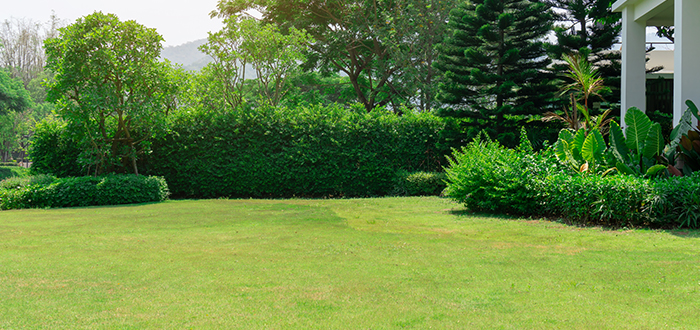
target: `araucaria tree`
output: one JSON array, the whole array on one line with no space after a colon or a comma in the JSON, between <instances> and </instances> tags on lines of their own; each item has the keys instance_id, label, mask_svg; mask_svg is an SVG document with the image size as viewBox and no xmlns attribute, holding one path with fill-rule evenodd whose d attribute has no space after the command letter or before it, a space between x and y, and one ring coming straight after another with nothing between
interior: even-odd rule
<instances>
[{"instance_id":1,"label":"araucaria tree","mask_svg":"<svg viewBox=\"0 0 700 330\"><path fill-rule=\"evenodd\" d=\"M613 103L619 102L620 96L621 55L619 51L613 49L614 44L618 42L622 26L620 13L613 13L611 7L615 0L549 0L552 6L558 10L557 24L554 29L557 42L551 45L548 50L551 56L558 60L564 60L564 56L579 53L582 48L586 51L580 56L587 56L587 60L600 73L605 85L609 87L609 91L605 97L606 101ZM567 65L563 63L557 67L564 71Z\"/></svg>"},{"instance_id":2,"label":"araucaria tree","mask_svg":"<svg viewBox=\"0 0 700 330\"><path fill-rule=\"evenodd\" d=\"M97 12L79 19L73 24L59 30L60 35L45 42L48 68L56 72L55 80L50 86L48 99L57 104L57 111L81 137L84 144L81 160L96 174L117 171L131 171L138 174L137 158L148 149L149 140L155 128L162 124L165 111L163 104L168 65L158 60L162 47L161 43L163 39L157 32L133 21L121 21L114 15Z\"/></svg>"},{"instance_id":3,"label":"araucaria tree","mask_svg":"<svg viewBox=\"0 0 700 330\"><path fill-rule=\"evenodd\" d=\"M548 5L540 1L516 0L473 0L463 2L451 11L448 24L448 37L438 46L439 56L434 68L442 72L444 80L440 85L439 100L449 106L442 111L443 115L470 118L465 124L475 130L487 130L491 135L504 140L516 140L518 127L533 119L531 115L540 115L547 111L555 95L556 88L552 84L553 77L546 69L550 62L545 53L545 37L552 27L554 16Z\"/></svg>"}]
</instances>

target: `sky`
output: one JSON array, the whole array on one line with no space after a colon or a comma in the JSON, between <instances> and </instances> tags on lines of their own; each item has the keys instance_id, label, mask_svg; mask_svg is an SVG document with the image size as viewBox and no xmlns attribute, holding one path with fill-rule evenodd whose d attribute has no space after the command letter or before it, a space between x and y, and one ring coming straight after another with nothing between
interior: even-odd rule
<instances>
[{"instance_id":1,"label":"sky","mask_svg":"<svg viewBox=\"0 0 700 330\"><path fill-rule=\"evenodd\" d=\"M219 19L209 19L209 13L216 8L217 0L171 0L167 1L161 0L22 0L18 1L3 1L0 11L0 22L12 18L22 18L38 22L48 22L53 10L57 17L72 23L78 18L98 11L115 14L123 21L128 20L133 20L149 28L155 28L165 39L164 46L174 46L207 37L207 32L219 30L223 25Z\"/></svg>"}]
</instances>

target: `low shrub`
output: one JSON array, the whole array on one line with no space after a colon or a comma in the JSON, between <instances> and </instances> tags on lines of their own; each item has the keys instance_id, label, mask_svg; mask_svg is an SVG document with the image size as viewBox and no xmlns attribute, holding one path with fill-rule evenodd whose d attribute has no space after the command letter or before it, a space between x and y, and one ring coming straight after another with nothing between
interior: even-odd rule
<instances>
[{"instance_id":1,"label":"low shrub","mask_svg":"<svg viewBox=\"0 0 700 330\"><path fill-rule=\"evenodd\" d=\"M166 182L162 177L129 175L110 175L101 177L80 177L62 178L51 180L46 176L41 179L36 179L34 184L21 184L11 189L0 189L0 209L7 209L61 207L111 205L162 201L168 198L169 192Z\"/></svg>"},{"instance_id":2,"label":"low shrub","mask_svg":"<svg viewBox=\"0 0 700 330\"><path fill-rule=\"evenodd\" d=\"M522 214L532 214L538 207L538 193L535 176L531 171L539 171L542 167L539 163L543 159L527 157L517 150L505 148L496 141L491 140L483 135L479 135L476 139L459 150L454 150L453 158L449 159L450 166L446 170L448 183L444 194L459 202L464 203L470 210ZM536 160L538 164L528 164Z\"/></svg>"},{"instance_id":3,"label":"low shrub","mask_svg":"<svg viewBox=\"0 0 700 330\"><path fill-rule=\"evenodd\" d=\"M22 167L15 165L12 165L8 166L0 166L0 180L1 180L12 177L21 177L28 176L29 174L29 170L23 167Z\"/></svg>"},{"instance_id":4,"label":"low shrub","mask_svg":"<svg viewBox=\"0 0 700 330\"><path fill-rule=\"evenodd\" d=\"M543 207L537 215L551 215L563 218L572 223L583 225L601 225L613 227L636 226L645 225L649 219L648 215L644 212L645 199L649 192L649 184L647 179L631 176L619 175L602 177L598 175L571 174L558 174L544 178L541 193Z\"/></svg>"},{"instance_id":5,"label":"low shrub","mask_svg":"<svg viewBox=\"0 0 700 330\"><path fill-rule=\"evenodd\" d=\"M446 182L447 176L441 172L422 172L424 171L414 172L400 171L397 176L394 195L405 196L421 196L440 195L442 191L446 188Z\"/></svg>"},{"instance_id":6,"label":"low shrub","mask_svg":"<svg viewBox=\"0 0 700 330\"><path fill-rule=\"evenodd\" d=\"M700 228L700 172L694 172L691 176L679 177L673 177L666 179L655 179L650 182L650 191L645 200L645 210L654 225L662 227L679 227Z\"/></svg>"},{"instance_id":7,"label":"low shrub","mask_svg":"<svg viewBox=\"0 0 700 330\"><path fill-rule=\"evenodd\" d=\"M56 179L56 177L51 175L39 174L40 175L20 176L10 177L0 181L0 189L20 189L28 186L35 185L47 185L53 183Z\"/></svg>"},{"instance_id":8,"label":"low shrub","mask_svg":"<svg viewBox=\"0 0 700 330\"><path fill-rule=\"evenodd\" d=\"M447 170L447 187L444 193L474 211L483 211L541 217L546 216L560 218L569 223L580 225L599 225L616 228L628 227L676 228L681 227L700 228L700 174L683 177L661 178L649 178L625 175L604 175L592 173L571 173L557 160L551 147L535 154L524 140L518 149L508 149L486 138L480 137L461 149L455 150Z\"/></svg>"}]
</instances>

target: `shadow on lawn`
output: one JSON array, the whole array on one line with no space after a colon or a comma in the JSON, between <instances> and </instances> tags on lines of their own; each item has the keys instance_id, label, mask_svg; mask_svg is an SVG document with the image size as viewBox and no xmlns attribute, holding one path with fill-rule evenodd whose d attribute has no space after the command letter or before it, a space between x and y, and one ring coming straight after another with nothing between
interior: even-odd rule
<instances>
[{"instance_id":1,"label":"shadow on lawn","mask_svg":"<svg viewBox=\"0 0 700 330\"><path fill-rule=\"evenodd\" d=\"M492 218L506 220L521 220L525 218L517 216L499 213L477 212L471 211L467 209L450 209L448 210L444 210L448 213L460 217L475 217Z\"/></svg>"}]
</instances>

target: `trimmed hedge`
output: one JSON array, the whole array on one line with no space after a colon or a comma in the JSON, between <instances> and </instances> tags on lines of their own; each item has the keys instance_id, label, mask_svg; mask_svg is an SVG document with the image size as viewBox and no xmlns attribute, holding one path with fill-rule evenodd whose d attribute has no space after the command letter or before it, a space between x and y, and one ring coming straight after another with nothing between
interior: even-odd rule
<instances>
[{"instance_id":1,"label":"trimmed hedge","mask_svg":"<svg viewBox=\"0 0 700 330\"><path fill-rule=\"evenodd\" d=\"M173 119L171 133L153 143L153 151L148 160L148 173L165 177L174 196L184 198L243 197L336 197L388 195L394 192L398 171L441 171L453 142L446 137L458 128L454 120L440 118L429 113L397 115L379 109L370 113L349 110L338 106L322 106L295 109L262 107L255 109L242 109L235 112L222 114L183 113Z\"/></svg>"},{"instance_id":2,"label":"trimmed hedge","mask_svg":"<svg viewBox=\"0 0 700 330\"><path fill-rule=\"evenodd\" d=\"M439 172L411 172L401 171L397 174L397 178L394 190L392 194L400 196L421 196L440 195L446 187L446 177L445 173Z\"/></svg>"},{"instance_id":3,"label":"trimmed hedge","mask_svg":"<svg viewBox=\"0 0 700 330\"><path fill-rule=\"evenodd\" d=\"M456 152L447 171L448 182L445 194L475 211L485 211L541 217L545 216L561 218L570 223L581 225L599 225L616 228L625 227L676 228L681 227L699 228L700 223L700 172L686 177L660 178L650 179L624 175L601 176L594 174L572 174L565 171L549 150L538 153L524 152L503 148L497 142L476 140Z\"/></svg>"},{"instance_id":4,"label":"trimmed hedge","mask_svg":"<svg viewBox=\"0 0 700 330\"><path fill-rule=\"evenodd\" d=\"M24 181L18 181L12 189L0 189L0 209L40 208L86 206L127 204L162 201L168 198L169 192L166 182L162 177L129 175L110 175L101 177L75 177L58 179L48 176L42 176L36 179L28 179ZM1 184L5 187L11 184Z\"/></svg>"}]
</instances>

